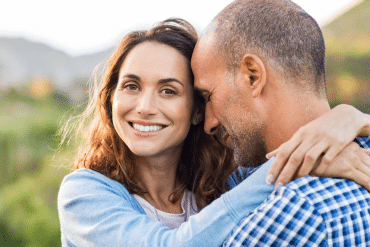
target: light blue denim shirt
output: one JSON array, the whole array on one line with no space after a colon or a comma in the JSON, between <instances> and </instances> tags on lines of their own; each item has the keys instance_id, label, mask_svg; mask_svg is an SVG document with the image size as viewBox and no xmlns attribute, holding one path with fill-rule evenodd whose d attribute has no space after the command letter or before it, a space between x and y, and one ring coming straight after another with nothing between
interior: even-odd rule
<instances>
[{"instance_id":1,"label":"light blue denim shirt","mask_svg":"<svg viewBox=\"0 0 370 247\"><path fill-rule=\"evenodd\" d=\"M195 215L190 217L188 221L182 224L180 228L172 230L156 220L149 218L136 200L121 183L114 181L99 173L88 169L80 169L66 176L61 185L58 197L58 206L61 228L63 246L95 246L156 247L162 246L166 247L185 246L220 246L233 229L241 220L264 201L273 190L273 186L265 183L266 173L272 162L271 160L262 165L259 169L238 185L241 179L249 175L248 169L240 168L230 177L229 182L231 190L224 194L218 199Z\"/></svg>"}]
</instances>

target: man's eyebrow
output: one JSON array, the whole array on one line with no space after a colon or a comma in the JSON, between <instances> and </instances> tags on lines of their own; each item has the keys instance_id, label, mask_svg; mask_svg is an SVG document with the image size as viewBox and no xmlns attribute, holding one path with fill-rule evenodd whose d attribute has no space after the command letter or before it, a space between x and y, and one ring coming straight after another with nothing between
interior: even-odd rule
<instances>
[{"instance_id":1,"label":"man's eyebrow","mask_svg":"<svg viewBox=\"0 0 370 247\"><path fill-rule=\"evenodd\" d=\"M199 88L195 86L195 90L199 92L200 94L204 95L205 94L209 94L209 91L201 88Z\"/></svg>"}]
</instances>

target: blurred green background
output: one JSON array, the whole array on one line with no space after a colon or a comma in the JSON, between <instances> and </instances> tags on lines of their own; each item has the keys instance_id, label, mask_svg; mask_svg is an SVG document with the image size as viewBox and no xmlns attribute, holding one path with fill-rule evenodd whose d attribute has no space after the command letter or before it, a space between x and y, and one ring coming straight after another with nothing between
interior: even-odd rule
<instances>
[{"instance_id":1,"label":"blurred green background","mask_svg":"<svg viewBox=\"0 0 370 247\"><path fill-rule=\"evenodd\" d=\"M57 150L60 141L56 134L58 130L71 113L78 112L77 105L69 96L56 88L54 82L45 76L39 76L29 80L20 87L0 87L0 181L0 246L61 246L59 224L56 204L58 189L62 178L72 170L72 159L75 149L73 145ZM355 106L364 112L370 113L370 1L368 0L356 6L322 28L327 46L327 84L329 100L333 106L340 103L347 103ZM87 81L79 80L79 87Z\"/></svg>"},{"instance_id":2,"label":"blurred green background","mask_svg":"<svg viewBox=\"0 0 370 247\"><path fill-rule=\"evenodd\" d=\"M46 81L32 82L22 90L9 89L1 91L0 108L0 165L1 169L0 178L0 246L60 246L60 234L56 203L58 188L62 179L69 171L68 164L71 158L71 147L56 151L60 142L56 136L61 120L72 107L71 101L65 96L53 90L52 84Z\"/></svg>"},{"instance_id":3,"label":"blurred green background","mask_svg":"<svg viewBox=\"0 0 370 247\"><path fill-rule=\"evenodd\" d=\"M332 105L341 103L345 103L353 105L365 112L370 113L370 0L367 0L354 7L323 27L323 32L326 44L327 51L326 58L327 80L327 87L328 97Z\"/></svg>"}]
</instances>

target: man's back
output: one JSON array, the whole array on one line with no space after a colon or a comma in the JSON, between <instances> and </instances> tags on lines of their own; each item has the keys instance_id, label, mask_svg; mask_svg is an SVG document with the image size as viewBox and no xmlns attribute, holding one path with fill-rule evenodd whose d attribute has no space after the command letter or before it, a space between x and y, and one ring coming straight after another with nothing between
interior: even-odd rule
<instances>
[{"instance_id":1,"label":"man's back","mask_svg":"<svg viewBox=\"0 0 370 247\"><path fill-rule=\"evenodd\" d=\"M370 246L370 193L359 185L351 181L342 179L321 178L306 176L290 183L276 191L258 208L240 223L234 230L226 241L225 246L277 246ZM365 148L370 148L370 137L357 138L356 142Z\"/></svg>"}]
</instances>

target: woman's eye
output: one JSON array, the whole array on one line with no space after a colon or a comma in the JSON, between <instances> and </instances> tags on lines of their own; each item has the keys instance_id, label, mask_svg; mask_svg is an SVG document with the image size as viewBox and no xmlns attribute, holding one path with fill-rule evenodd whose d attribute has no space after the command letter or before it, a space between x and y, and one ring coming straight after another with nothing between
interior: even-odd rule
<instances>
[{"instance_id":1,"label":"woman's eye","mask_svg":"<svg viewBox=\"0 0 370 247\"><path fill-rule=\"evenodd\" d=\"M134 84L126 84L124 87L125 89L137 91L138 90L138 86Z\"/></svg>"},{"instance_id":2,"label":"woman's eye","mask_svg":"<svg viewBox=\"0 0 370 247\"><path fill-rule=\"evenodd\" d=\"M169 89L164 89L163 88L162 93L167 94L175 94L177 93L173 90Z\"/></svg>"}]
</instances>

